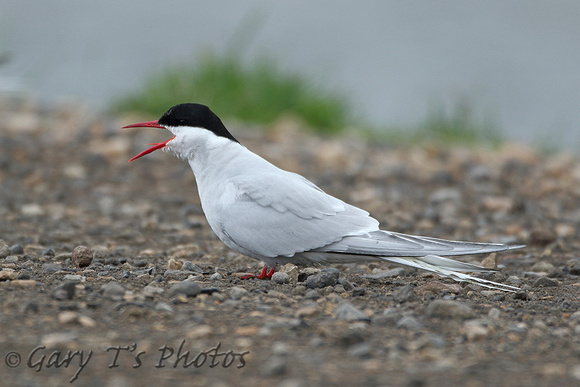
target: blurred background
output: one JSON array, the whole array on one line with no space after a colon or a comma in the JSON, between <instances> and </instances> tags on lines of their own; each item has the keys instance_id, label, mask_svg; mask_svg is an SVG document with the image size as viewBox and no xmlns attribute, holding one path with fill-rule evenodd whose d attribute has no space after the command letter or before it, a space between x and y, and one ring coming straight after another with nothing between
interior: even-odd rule
<instances>
[{"instance_id":1,"label":"blurred background","mask_svg":"<svg viewBox=\"0 0 580 387\"><path fill-rule=\"evenodd\" d=\"M580 1L543 1L359 1L212 1L36 0L0 1L0 95L31 95L45 102L82 100L96 109L112 111L134 110L158 116L174 102L195 101L209 103L218 114L267 124L286 112L298 115L308 126L324 128L353 127L378 136L411 133L422 136L431 128L458 126L478 132L477 138L523 141L538 147L577 150L580 140Z\"/></svg>"}]
</instances>

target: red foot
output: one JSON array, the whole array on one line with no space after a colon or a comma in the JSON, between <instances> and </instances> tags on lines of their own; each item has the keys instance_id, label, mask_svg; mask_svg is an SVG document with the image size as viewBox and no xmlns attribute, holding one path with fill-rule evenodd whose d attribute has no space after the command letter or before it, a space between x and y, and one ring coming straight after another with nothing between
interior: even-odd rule
<instances>
[{"instance_id":1,"label":"red foot","mask_svg":"<svg viewBox=\"0 0 580 387\"><path fill-rule=\"evenodd\" d=\"M271 268L268 272L268 268L265 264L261 272L258 276L256 276L252 274L239 277L242 280L251 278L264 279L270 279L273 275L275 272L275 268Z\"/></svg>"}]
</instances>

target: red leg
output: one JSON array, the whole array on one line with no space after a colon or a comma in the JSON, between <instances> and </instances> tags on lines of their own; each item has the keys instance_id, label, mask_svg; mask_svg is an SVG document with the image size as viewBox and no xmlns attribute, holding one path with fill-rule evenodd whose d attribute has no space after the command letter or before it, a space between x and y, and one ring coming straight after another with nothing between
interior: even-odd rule
<instances>
[{"instance_id":1,"label":"red leg","mask_svg":"<svg viewBox=\"0 0 580 387\"><path fill-rule=\"evenodd\" d=\"M265 264L261 272L258 276L253 275L253 274L242 276L239 278L242 279L256 278L259 279L270 279L275 272L275 268L271 268L268 272L268 268Z\"/></svg>"}]
</instances>

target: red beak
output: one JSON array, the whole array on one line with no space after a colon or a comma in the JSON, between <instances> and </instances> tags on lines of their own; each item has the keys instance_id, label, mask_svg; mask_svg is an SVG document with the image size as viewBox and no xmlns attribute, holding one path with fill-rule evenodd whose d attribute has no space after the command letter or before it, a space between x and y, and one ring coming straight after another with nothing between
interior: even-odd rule
<instances>
[{"instance_id":1,"label":"red beak","mask_svg":"<svg viewBox=\"0 0 580 387\"><path fill-rule=\"evenodd\" d=\"M168 142L175 138L175 136L161 143L151 143L147 145L153 145L153 146L143 151L129 160L130 162L141 157L153 152L154 151L165 147ZM149 128L155 128L166 129L163 125L159 125L157 121L148 121L150 122L145 122L133 124L122 127L123 129L126 128L144 127Z\"/></svg>"}]
</instances>

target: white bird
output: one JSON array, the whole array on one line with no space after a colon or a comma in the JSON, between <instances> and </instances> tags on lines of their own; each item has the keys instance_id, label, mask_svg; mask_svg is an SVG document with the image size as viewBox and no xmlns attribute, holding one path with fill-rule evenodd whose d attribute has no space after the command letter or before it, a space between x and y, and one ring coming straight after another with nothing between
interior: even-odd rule
<instances>
[{"instance_id":1,"label":"white bird","mask_svg":"<svg viewBox=\"0 0 580 387\"><path fill-rule=\"evenodd\" d=\"M298 265L314 265L387 261L431 271L441 276L476 283L485 287L513 291L519 288L471 276L466 272L491 272L495 270L442 257L495 252L525 247L521 245L512 246L503 244L453 241L380 230L379 223L365 211L327 194L314 184L300 175L280 169L241 145L226 128L218 117L206 105L186 103L171 107L159 120L128 125L123 128L142 127L167 129L174 135L171 139L158 143L133 157L131 161L162 148L170 151L180 158L187 160L195 176L202 207L210 227L227 246L240 253L262 261L264 266L258 279L270 278L278 266L290 263Z\"/></svg>"}]
</instances>

